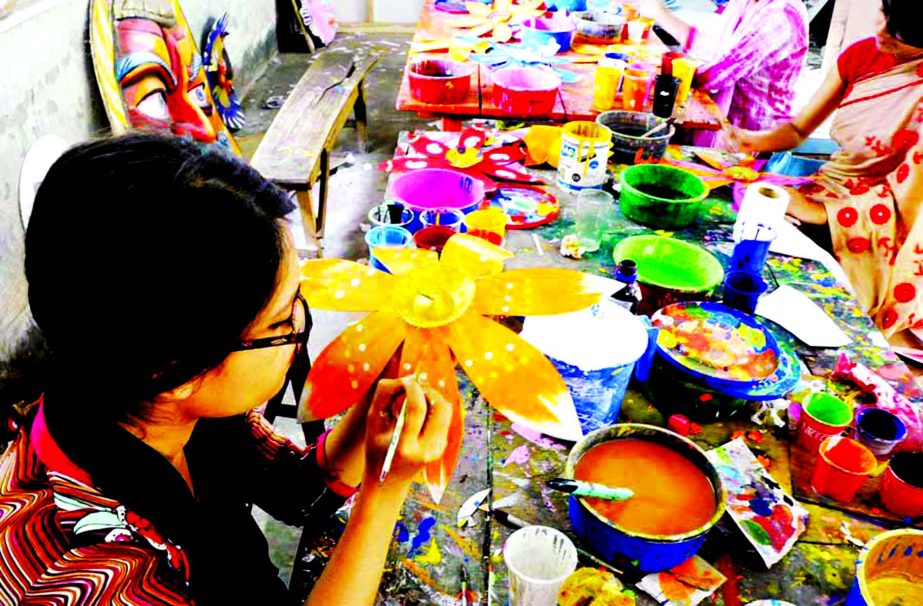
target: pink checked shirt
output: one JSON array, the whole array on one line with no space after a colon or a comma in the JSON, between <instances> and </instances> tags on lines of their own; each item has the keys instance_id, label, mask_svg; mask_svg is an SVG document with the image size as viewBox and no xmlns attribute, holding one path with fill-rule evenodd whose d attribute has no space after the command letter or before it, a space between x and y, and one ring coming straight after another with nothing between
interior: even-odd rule
<instances>
[{"instance_id":1,"label":"pink checked shirt","mask_svg":"<svg viewBox=\"0 0 923 606\"><path fill-rule=\"evenodd\" d=\"M693 31L688 49L693 56L699 55L707 47L713 48L696 76L696 85L713 93L716 101L731 123L744 128L755 130L769 129L790 118L795 83L804 63L808 48L807 12L803 0L730 0L722 14L723 30L714 32ZM705 39L719 33L718 43Z\"/></svg>"}]
</instances>

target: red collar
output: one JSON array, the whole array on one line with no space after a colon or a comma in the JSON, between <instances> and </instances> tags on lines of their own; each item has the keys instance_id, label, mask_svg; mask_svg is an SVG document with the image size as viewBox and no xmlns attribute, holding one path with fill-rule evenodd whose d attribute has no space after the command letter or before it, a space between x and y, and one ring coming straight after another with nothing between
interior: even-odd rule
<instances>
[{"instance_id":1,"label":"red collar","mask_svg":"<svg viewBox=\"0 0 923 606\"><path fill-rule=\"evenodd\" d=\"M89 486L93 486L91 476L72 461L61 449L48 430L44 415L44 403L42 398L39 404L30 432L30 440L36 454L41 461L50 471L54 471Z\"/></svg>"}]
</instances>

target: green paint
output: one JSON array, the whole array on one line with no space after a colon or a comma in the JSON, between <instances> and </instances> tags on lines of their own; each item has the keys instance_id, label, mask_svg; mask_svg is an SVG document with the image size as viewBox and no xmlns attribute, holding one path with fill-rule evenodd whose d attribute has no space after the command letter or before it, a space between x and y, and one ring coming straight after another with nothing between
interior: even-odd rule
<instances>
[{"instance_id":1,"label":"green paint","mask_svg":"<svg viewBox=\"0 0 923 606\"><path fill-rule=\"evenodd\" d=\"M758 524L750 520L744 520L742 525L749 536L760 545L767 546L771 544L771 540L767 532Z\"/></svg>"}]
</instances>

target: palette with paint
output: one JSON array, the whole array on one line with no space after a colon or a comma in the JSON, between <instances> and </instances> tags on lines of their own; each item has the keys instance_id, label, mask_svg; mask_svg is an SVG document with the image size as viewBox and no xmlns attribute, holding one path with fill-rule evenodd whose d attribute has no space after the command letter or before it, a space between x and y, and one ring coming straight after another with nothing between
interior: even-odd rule
<instances>
[{"instance_id":1,"label":"palette with paint","mask_svg":"<svg viewBox=\"0 0 923 606\"><path fill-rule=\"evenodd\" d=\"M659 328L658 351L667 360L694 378L704 379L710 386L738 391L755 387L772 376L778 370L781 353L779 345L772 333L754 317L718 303L685 302L668 305L653 315L652 322Z\"/></svg>"},{"instance_id":2,"label":"palette with paint","mask_svg":"<svg viewBox=\"0 0 923 606\"><path fill-rule=\"evenodd\" d=\"M515 184L501 184L496 193L490 200L490 206L501 209L508 217L507 229L525 229L535 227L549 223L557 218L560 212L560 204L554 195L542 188L534 186Z\"/></svg>"}]
</instances>

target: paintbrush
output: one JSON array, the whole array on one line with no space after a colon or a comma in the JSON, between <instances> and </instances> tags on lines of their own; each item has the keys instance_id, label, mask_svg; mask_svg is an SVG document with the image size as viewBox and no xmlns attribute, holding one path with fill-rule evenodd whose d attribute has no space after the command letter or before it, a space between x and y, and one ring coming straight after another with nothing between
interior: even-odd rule
<instances>
[{"instance_id":1,"label":"paintbrush","mask_svg":"<svg viewBox=\"0 0 923 606\"><path fill-rule=\"evenodd\" d=\"M482 505L478 508L491 514L493 518L508 528L513 529L518 529L532 525L516 516L504 510L490 508L486 505ZM626 573L582 548L575 545L578 556L585 564L604 569L619 577L627 577Z\"/></svg>"},{"instance_id":2,"label":"paintbrush","mask_svg":"<svg viewBox=\"0 0 923 606\"><path fill-rule=\"evenodd\" d=\"M665 121L646 132L639 137L639 139L646 139L662 130L667 128L675 122L676 118L672 116L665 120Z\"/></svg>"},{"instance_id":3,"label":"paintbrush","mask_svg":"<svg viewBox=\"0 0 923 606\"><path fill-rule=\"evenodd\" d=\"M605 485L564 478L554 478L546 481L545 485L549 488L576 496L596 498L613 501L621 501L629 499L634 496L634 492L630 489L618 487L610 487Z\"/></svg>"},{"instance_id":4,"label":"paintbrush","mask_svg":"<svg viewBox=\"0 0 923 606\"><path fill-rule=\"evenodd\" d=\"M406 396L402 396L401 408L397 418L391 439L383 464L379 479L379 485L383 484L390 469L399 441L405 421L406 415L407 401Z\"/></svg>"},{"instance_id":5,"label":"paintbrush","mask_svg":"<svg viewBox=\"0 0 923 606\"><path fill-rule=\"evenodd\" d=\"M468 587L469 583L467 571L463 561L460 565L461 587L461 606L469 606L468 595Z\"/></svg>"}]
</instances>

